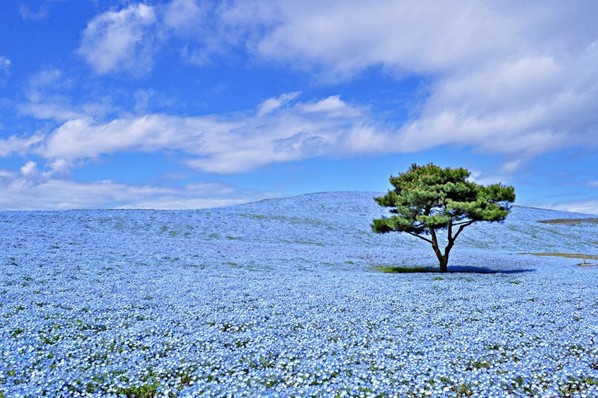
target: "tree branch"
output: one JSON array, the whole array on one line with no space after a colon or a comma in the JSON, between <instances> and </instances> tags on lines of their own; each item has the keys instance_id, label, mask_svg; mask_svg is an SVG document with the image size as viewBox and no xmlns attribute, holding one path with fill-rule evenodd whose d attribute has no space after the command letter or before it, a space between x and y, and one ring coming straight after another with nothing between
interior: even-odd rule
<instances>
[{"instance_id":1,"label":"tree branch","mask_svg":"<svg viewBox=\"0 0 598 398\"><path fill-rule=\"evenodd\" d=\"M461 225L460 226L458 230L453 239L454 240L456 239L463 230L466 227L474 223L475 221L471 220L473 221L470 221Z\"/></svg>"},{"instance_id":2,"label":"tree branch","mask_svg":"<svg viewBox=\"0 0 598 398\"><path fill-rule=\"evenodd\" d=\"M421 239L429 243L433 244L433 241L417 234L407 231L402 231Z\"/></svg>"}]
</instances>

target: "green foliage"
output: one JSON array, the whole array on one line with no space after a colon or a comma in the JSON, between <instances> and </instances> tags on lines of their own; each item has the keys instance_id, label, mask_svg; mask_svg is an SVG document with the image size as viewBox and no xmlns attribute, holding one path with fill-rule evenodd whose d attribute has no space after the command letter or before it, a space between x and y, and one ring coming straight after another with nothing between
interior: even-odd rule
<instances>
[{"instance_id":1,"label":"green foliage","mask_svg":"<svg viewBox=\"0 0 598 398\"><path fill-rule=\"evenodd\" d=\"M25 330L21 328L17 328L11 333L11 337L15 338L16 337L20 335L25 332Z\"/></svg>"},{"instance_id":2,"label":"green foliage","mask_svg":"<svg viewBox=\"0 0 598 398\"><path fill-rule=\"evenodd\" d=\"M136 386L122 387L118 389L118 394L124 396L128 398L153 398L158 396L158 384L152 383L153 384L148 384Z\"/></svg>"},{"instance_id":3,"label":"green foliage","mask_svg":"<svg viewBox=\"0 0 598 398\"><path fill-rule=\"evenodd\" d=\"M412 164L408 171L395 176L390 176L390 182L394 188L381 197L374 198L379 205L390 208L390 216L372 220L371 227L375 233L405 232L431 243L439 261L441 271L446 271L449 253L456 239L465 227L479 221L494 222L502 222L510 212L510 205L515 199L514 187L499 184L484 186L469 180L470 172L463 168L442 168L433 164L422 165ZM439 249L436 231L447 229L448 242L443 254Z\"/></svg>"},{"instance_id":4,"label":"green foliage","mask_svg":"<svg viewBox=\"0 0 598 398\"><path fill-rule=\"evenodd\" d=\"M384 196L375 199L379 205L392 208L392 216L388 218L376 219L373 225L374 231L382 233L394 231L420 233L429 233L431 229L445 228L460 221L503 221L509 213L509 203L515 201L515 196L513 187L496 184L484 187L466 179L470 176L470 172L463 168L452 169L448 168L443 169L435 165L431 164L420 166L413 164L408 171L396 177L390 177L390 181L395 189L390 191Z\"/></svg>"}]
</instances>

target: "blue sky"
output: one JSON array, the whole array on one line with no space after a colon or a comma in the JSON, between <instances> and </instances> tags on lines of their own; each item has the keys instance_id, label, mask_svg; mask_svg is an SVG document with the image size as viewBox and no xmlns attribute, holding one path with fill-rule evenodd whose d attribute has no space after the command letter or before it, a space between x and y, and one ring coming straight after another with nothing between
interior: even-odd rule
<instances>
[{"instance_id":1,"label":"blue sky","mask_svg":"<svg viewBox=\"0 0 598 398\"><path fill-rule=\"evenodd\" d=\"M0 3L0 209L141 208L203 208L317 191L386 191L389 177L405 170L412 162L466 167L480 184L500 182L516 186L517 204L598 213L598 41L598 2L522 1L321 1L85 0L5 0Z\"/></svg>"}]
</instances>

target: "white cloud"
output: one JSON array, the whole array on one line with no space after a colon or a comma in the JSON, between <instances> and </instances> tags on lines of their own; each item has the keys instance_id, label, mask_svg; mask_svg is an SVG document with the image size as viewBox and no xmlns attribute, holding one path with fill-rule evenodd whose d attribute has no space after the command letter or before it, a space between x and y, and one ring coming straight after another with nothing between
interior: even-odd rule
<instances>
[{"instance_id":1,"label":"white cloud","mask_svg":"<svg viewBox=\"0 0 598 398\"><path fill-rule=\"evenodd\" d=\"M365 123L349 145L366 136L371 139L361 142L373 151L407 152L454 144L512 156L529 158L565 147L588 145L598 149L595 105L598 101L598 26L587 15L598 14L598 3L578 2L567 4L557 1L534 2L462 0L458 4L433 1L348 0L343 2L329 0L292 2L286 1L235 0L216 4L194 0L174 0L155 7L139 4L101 14L88 24L80 51L100 74L123 70L141 73L150 71L156 47L175 35L184 41L175 43L189 62L203 65L226 52L245 52L259 62L272 62L307 72L332 81L347 80L370 68L380 68L398 79L408 76L424 76L429 83L427 95L412 117L402 126L374 127ZM265 116L295 98L278 97L265 100L259 107L258 116ZM326 114L331 115L331 107L344 105L332 95L326 103L306 104L305 111L327 108ZM37 114L48 114L54 111L38 106ZM164 41L158 44L154 29Z\"/></svg>"},{"instance_id":2,"label":"white cloud","mask_svg":"<svg viewBox=\"0 0 598 398\"><path fill-rule=\"evenodd\" d=\"M349 77L369 67L380 65L396 71L437 72L475 61L511 44L511 37L506 31L509 27L491 17L492 13L486 3L467 1L460 2L458 6L452 3L431 1L372 1L364 2L351 0L340 2L329 1L317 2L277 2L279 19L272 30L260 40L256 47L261 56L304 68L322 68L332 80Z\"/></svg>"},{"instance_id":3,"label":"white cloud","mask_svg":"<svg viewBox=\"0 0 598 398\"><path fill-rule=\"evenodd\" d=\"M55 68L50 68L46 69L43 69L35 73L30 77L26 90L26 97L32 102L39 102L45 97L48 90L54 90L68 86L70 83L64 80L62 71Z\"/></svg>"},{"instance_id":4,"label":"white cloud","mask_svg":"<svg viewBox=\"0 0 598 398\"><path fill-rule=\"evenodd\" d=\"M576 144L576 139L572 132L531 129L525 134L516 129L502 133L499 128L490 128L491 122L470 121L467 117L459 117L448 111L409 123L402 127L393 126L375 118L368 108L346 103L338 95L310 101L298 101L299 93L293 92L264 100L258 106L256 111L238 112L227 114L183 117L174 115L152 114L136 117L124 117L102 122L92 118L76 117L65 122L45 137L42 143L36 142L34 153L48 160L46 167L57 172L66 172L76 163L107 154L129 151L136 152L180 151L182 161L192 168L214 173L232 173L249 171L268 164L299 160L319 156L402 152L409 153L443 144L456 144L507 155L507 160L500 171L508 175L513 173L534 156L543 152ZM504 116L493 123L519 123ZM3 147L9 148L8 142L0 143L0 155ZM484 135L484 131L489 131L491 135Z\"/></svg>"},{"instance_id":5,"label":"white cloud","mask_svg":"<svg viewBox=\"0 0 598 398\"><path fill-rule=\"evenodd\" d=\"M186 209L217 207L242 203L264 198L263 196L247 194L238 191L233 187L215 183L194 184L181 188L161 188L149 186L133 186L106 181L83 183L63 180L51 179L36 183L23 179L19 179L3 182L0 172L0 188L3 193L0 197L0 209L7 210L34 210L45 209L49 210L99 208ZM7 178L13 175L8 173Z\"/></svg>"},{"instance_id":6,"label":"white cloud","mask_svg":"<svg viewBox=\"0 0 598 398\"><path fill-rule=\"evenodd\" d=\"M44 138L42 135L37 134L32 136L28 137L11 136L5 139L0 138L0 157L6 157L15 154L23 154L32 151L38 145L42 142Z\"/></svg>"},{"instance_id":7,"label":"white cloud","mask_svg":"<svg viewBox=\"0 0 598 398\"><path fill-rule=\"evenodd\" d=\"M183 58L192 64L201 65L209 64L212 57L229 51L231 46L237 46L242 42L241 37L247 29L234 22L226 23L226 3L221 4L194 0L174 0L154 5L140 3L133 3L123 8L102 13L91 20L84 31L79 53L98 74L126 72L138 77L148 74L152 69L157 52L165 45L178 46Z\"/></svg>"},{"instance_id":8,"label":"white cloud","mask_svg":"<svg viewBox=\"0 0 598 398\"><path fill-rule=\"evenodd\" d=\"M590 181L586 184L590 187L594 188L598 188L598 180L592 180L594 181Z\"/></svg>"},{"instance_id":9,"label":"white cloud","mask_svg":"<svg viewBox=\"0 0 598 398\"><path fill-rule=\"evenodd\" d=\"M186 36L194 33L198 33L205 21L208 11L206 8L207 4L204 2L201 3L196 0L174 0L164 6L163 21L164 25L169 29L173 30L176 34Z\"/></svg>"},{"instance_id":10,"label":"white cloud","mask_svg":"<svg viewBox=\"0 0 598 398\"><path fill-rule=\"evenodd\" d=\"M67 160L63 158L59 158L51 161L48 165L49 169L44 175L51 176L58 174L65 174L69 172L72 168L73 164Z\"/></svg>"},{"instance_id":11,"label":"white cloud","mask_svg":"<svg viewBox=\"0 0 598 398\"><path fill-rule=\"evenodd\" d=\"M476 170L470 170L471 172L469 179L474 182L478 184L485 185L489 185L499 183L510 184L511 177L504 175L500 175L494 174L492 170L488 173L489 172L483 172Z\"/></svg>"},{"instance_id":12,"label":"white cloud","mask_svg":"<svg viewBox=\"0 0 598 398\"><path fill-rule=\"evenodd\" d=\"M549 209L559 210L573 212L577 213L592 214L598 214L598 200L589 200L587 201L571 202L567 202L537 205L537 207Z\"/></svg>"},{"instance_id":13,"label":"white cloud","mask_svg":"<svg viewBox=\"0 0 598 398\"><path fill-rule=\"evenodd\" d=\"M409 147L418 145L423 148L450 143L474 145L491 152L512 153L525 153L532 156L572 146L587 145L597 147L592 137L596 134L596 115L592 108L592 102L598 101L598 84L594 81L598 77L584 70L592 63L598 61L598 48L580 55L575 59L559 59L548 57L525 57L490 65L462 76L443 79L435 84L429 98L423 107L420 117L407 125L403 130L402 145Z\"/></svg>"},{"instance_id":14,"label":"white cloud","mask_svg":"<svg viewBox=\"0 0 598 398\"><path fill-rule=\"evenodd\" d=\"M22 166L20 170L22 174L26 177L28 177L36 173L37 173L37 163L33 161L29 161L23 166Z\"/></svg>"},{"instance_id":15,"label":"white cloud","mask_svg":"<svg viewBox=\"0 0 598 398\"><path fill-rule=\"evenodd\" d=\"M514 159L516 160L511 160L502 165L501 170L502 171L509 174L512 174L519 170L524 163L524 159Z\"/></svg>"},{"instance_id":16,"label":"white cloud","mask_svg":"<svg viewBox=\"0 0 598 398\"><path fill-rule=\"evenodd\" d=\"M66 96L59 94L62 90L67 89L71 86L72 82L64 78L62 71L55 68L49 68L40 70L31 76L25 89L25 96L28 102L18 104L17 108L21 113L34 116L39 119L54 119L62 121L83 116L83 113L77 111L69 104L69 100Z\"/></svg>"},{"instance_id":17,"label":"white cloud","mask_svg":"<svg viewBox=\"0 0 598 398\"><path fill-rule=\"evenodd\" d=\"M202 121L195 123L190 119L159 115L149 115L136 118L117 119L104 124L96 124L90 119L77 119L68 121L55 130L46 140L44 148L40 150L40 154L53 159L62 158L72 160L88 158L93 158L99 155L129 150L138 151L153 151L161 149L184 149L198 144L201 134L196 128L201 128Z\"/></svg>"},{"instance_id":18,"label":"white cloud","mask_svg":"<svg viewBox=\"0 0 598 398\"><path fill-rule=\"evenodd\" d=\"M260 103L258 110L258 116L263 116L283 106L296 98L300 95L300 92L293 92L289 93L285 93L279 96L280 97L275 97L269 98Z\"/></svg>"},{"instance_id":19,"label":"white cloud","mask_svg":"<svg viewBox=\"0 0 598 398\"><path fill-rule=\"evenodd\" d=\"M13 179L15 175L15 173L11 171L7 170L4 170L0 169L0 180L5 179Z\"/></svg>"},{"instance_id":20,"label":"white cloud","mask_svg":"<svg viewBox=\"0 0 598 398\"><path fill-rule=\"evenodd\" d=\"M209 172L222 173L245 172L270 163L290 161L326 154L339 154L380 149L371 147L378 133L365 110L345 103L339 97L335 96L312 102L292 102L298 94L290 93L262 103L256 113L237 113L213 116L183 117L155 114L140 117L115 119L107 123L98 123L90 119L76 119L67 121L51 133L37 151L38 155L54 160L62 159L69 162L94 158L101 155L123 151L134 151L151 152L163 150L176 150L185 155L189 166ZM367 136L368 146L360 147L359 143L363 135ZM264 107L270 108L264 114Z\"/></svg>"},{"instance_id":21,"label":"white cloud","mask_svg":"<svg viewBox=\"0 0 598 398\"><path fill-rule=\"evenodd\" d=\"M20 112L27 115L30 115L38 119L50 119L59 121L63 121L80 117L84 117L84 113L76 110L69 105L71 104L62 104L60 100L55 102L45 102L41 103L31 102L19 104L17 107Z\"/></svg>"},{"instance_id":22,"label":"white cloud","mask_svg":"<svg viewBox=\"0 0 598 398\"><path fill-rule=\"evenodd\" d=\"M45 68L33 74L30 78L24 89L26 101L21 103L17 104L17 108L20 113L32 116L38 119L52 120L63 122L68 120L93 116L95 117L102 116L114 110L110 97L94 97L92 102L84 102L77 104L73 103L72 95L68 95L75 89L77 84L75 79L65 76L61 70L54 68Z\"/></svg>"},{"instance_id":23,"label":"white cloud","mask_svg":"<svg viewBox=\"0 0 598 398\"><path fill-rule=\"evenodd\" d=\"M566 4L556 1L525 3L514 1L461 1L457 4L427 0L417 2L379 0L367 1L304 1L300 2L244 0L227 3L213 15L225 29L211 31L210 40L214 41L224 32L237 32L237 41L223 35L219 42L222 47L238 45L238 40L244 40L244 48L261 61L274 62L310 73L332 81L347 80L370 68L380 68L399 79L405 76L421 75L429 81L428 94L415 114L404 126L391 128L393 135L375 135L375 146L390 151L415 151L448 144L471 146L490 152L517 155L529 158L565 147L586 146L597 148L598 120L595 105L598 101L598 25L586 16L598 14L598 3L576 2Z\"/></svg>"},{"instance_id":24,"label":"white cloud","mask_svg":"<svg viewBox=\"0 0 598 398\"><path fill-rule=\"evenodd\" d=\"M184 41L181 45L181 53L183 60L199 67L213 64L216 59L223 58L238 58L240 54L246 53L247 38L251 36L251 32L257 25L261 26L258 21L247 18L247 10L253 15L257 15L256 9L248 10L241 5L230 2L213 2L185 0L181 1L173 0L169 6L168 11L178 8L179 12L175 13L176 20L181 19L182 24L174 28L169 11L164 14L164 34L173 36ZM190 8L191 15L183 15L180 11L184 8Z\"/></svg>"},{"instance_id":25,"label":"white cloud","mask_svg":"<svg viewBox=\"0 0 598 398\"><path fill-rule=\"evenodd\" d=\"M79 52L93 69L100 74L104 74L112 72L126 71L134 75L142 75L148 73L153 65L153 54L155 50L154 38L152 32L156 22L156 15L153 7L143 4L133 4L119 11L109 11L99 15L89 22L84 32Z\"/></svg>"},{"instance_id":26,"label":"white cloud","mask_svg":"<svg viewBox=\"0 0 598 398\"><path fill-rule=\"evenodd\" d=\"M358 116L362 113L359 109L348 106L338 95L333 95L313 103L306 103L301 105L300 108L303 112L310 113L317 113L321 115L330 117L333 116Z\"/></svg>"}]
</instances>

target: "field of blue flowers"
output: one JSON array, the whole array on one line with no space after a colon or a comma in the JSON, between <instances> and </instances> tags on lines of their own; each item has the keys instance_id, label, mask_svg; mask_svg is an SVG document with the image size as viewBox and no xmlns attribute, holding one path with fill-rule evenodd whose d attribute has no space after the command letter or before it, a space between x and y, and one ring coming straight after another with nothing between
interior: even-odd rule
<instances>
[{"instance_id":1,"label":"field of blue flowers","mask_svg":"<svg viewBox=\"0 0 598 398\"><path fill-rule=\"evenodd\" d=\"M598 254L598 225L589 223L551 224L539 220L584 217L577 214L516 207L505 223L473 226L464 231L453 251L448 274L430 273L388 274L377 271L376 266L437 266L429 245L413 237L396 234L377 235L370 232L369 222L383 213L368 193L327 193L264 201L221 209L180 211L104 210L98 211L0 212L0 397L256 397L308 397L540 396L545 397L598 396L598 267L578 266L580 259L536 256L530 253L573 253Z\"/></svg>"}]
</instances>

